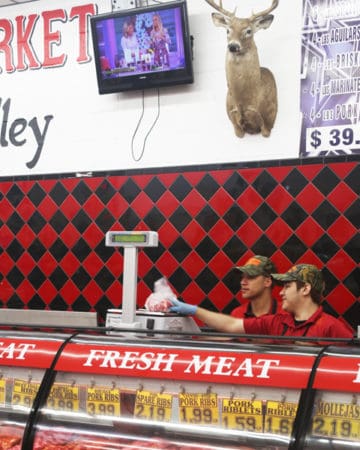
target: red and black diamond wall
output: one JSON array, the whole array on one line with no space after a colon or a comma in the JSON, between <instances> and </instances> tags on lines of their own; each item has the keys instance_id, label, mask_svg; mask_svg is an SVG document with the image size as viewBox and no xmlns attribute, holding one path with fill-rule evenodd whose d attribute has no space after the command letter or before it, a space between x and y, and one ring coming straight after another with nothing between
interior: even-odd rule
<instances>
[{"instance_id":1,"label":"red and black diamond wall","mask_svg":"<svg viewBox=\"0 0 360 450\"><path fill-rule=\"evenodd\" d=\"M357 156L342 159L269 162L265 164L228 165L194 168L101 173L85 178L68 175L0 179L0 305L5 308L17 308L95 311L104 319L107 308L122 306L122 251L104 246L104 235L109 229L154 230L159 232L159 247L144 249L139 253L138 306L142 306L158 277L167 276L180 297L208 308L228 312L240 302L239 280L233 268L253 254L262 254L272 257L279 270L286 270L296 262L311 262L323 268L327 286L325 309L337 316L341 316L354 327L360 323L360 164Z\"/></svg>"}]
</instances>

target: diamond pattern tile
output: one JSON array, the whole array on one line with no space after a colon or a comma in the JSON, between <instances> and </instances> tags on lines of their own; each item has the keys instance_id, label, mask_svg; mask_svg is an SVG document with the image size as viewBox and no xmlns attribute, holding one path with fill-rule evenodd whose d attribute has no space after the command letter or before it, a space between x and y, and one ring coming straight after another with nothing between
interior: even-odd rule
<instances>
[{"instance_id":1,"label":"diamond pattern tile","mask_svg":"<svg viewBox=\"0 0 360 450\"><path fill-rule=\"evenodd\" d=\"M211 167L192 171L185 168L167 169L162 173L154 173L149 169L139 174L113 173L81 179L77 177L30 177L0 181L0 298L2 307L69 309L81 311L96 310L104 320L107 308L122 306L123 251L104 246L104 234L110 229L152 229L159 232L159 247L139 251L138 290L138 305L142 307L157 278L166 276L180 297L214 310L229 312L241 302L238 272L233 268L255 253L271 256L280 270L285 270L292 264L305 261L323 266L327 296L325 308L354 326L358 324L360 287L360 160L348 162L339 157L339 162L294 164L294 160L261 167L256 163L237 168Z\"/></svg>"}]
</instances>

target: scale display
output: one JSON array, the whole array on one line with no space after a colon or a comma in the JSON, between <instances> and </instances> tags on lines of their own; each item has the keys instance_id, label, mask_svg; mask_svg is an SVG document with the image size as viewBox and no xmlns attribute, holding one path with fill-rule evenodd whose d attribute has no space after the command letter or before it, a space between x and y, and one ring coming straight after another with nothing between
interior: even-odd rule
<instances>
[{"instance_id":1,"label":"scale display","mask_svg":"<svg viewBox=\"0 0 360 450\"><path fill-rule=\"evenodd\" d=\"M153 231L108 231L106 234L106 246L121 247L153 247L158 245L158 233Z\"/></svg>"}]
</instances>

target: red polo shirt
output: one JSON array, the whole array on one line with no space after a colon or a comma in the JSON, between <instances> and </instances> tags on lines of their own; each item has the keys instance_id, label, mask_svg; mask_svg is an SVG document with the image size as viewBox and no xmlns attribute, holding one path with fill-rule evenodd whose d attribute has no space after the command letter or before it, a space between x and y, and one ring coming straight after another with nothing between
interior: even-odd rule
<instances>
[{"instance_id":1,"label":"red polo shirt","mask_svg":"<svg viewBox=\"0 0 360 450\"><path fill-rule=\"evenodd\" d=\"M252 317L256 317L253 312L252 308L252 304L251 301L249 301L237 307L233 310L232 310L230 314L232 317L243 318ZM272 315L282 311L281 306L275 299L272 299L272 302L270 306L269 310L266 314Z\"/></svg>"},{"instance_id":2,"label":"red polo shirt","mask_svg":"<svg viewBox=\"0 0 360 450\"><path fill-rule=\"evenodd\" d=\"M255 318L244 318L244 326L246 334L256 334L301 337L299 336L314 337L345 338L350 339L354 337L354 331L348 326L334 317L324 312L321 305L314 314L307 320L297 325L292 315L288 313L284 312L273 315L267 315Z\"/></svg>"}]
</instances>

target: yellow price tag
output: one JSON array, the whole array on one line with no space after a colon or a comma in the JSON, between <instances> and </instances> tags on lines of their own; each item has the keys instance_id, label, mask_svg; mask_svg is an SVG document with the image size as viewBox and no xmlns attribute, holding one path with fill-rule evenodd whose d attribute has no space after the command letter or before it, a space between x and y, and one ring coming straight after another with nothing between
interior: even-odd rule
<instances>
[{"instance_id":1,"label":"yellow price tag","mask_svg":"<svg viewBox=\"0 0 360 450\"><path fill-rule=\"evenodd\" d=\"M14 406L19 406L23 407L30 408L38 391L39 387L39 383L32 383L22 380L14 380L13 390L12 395L11 404Z\"/></svg>"},{"instance_id":2,"label":"yellow price tag","mask_svg":"<svg viewBox=\"0 0 360 450\"><path fill-rule=\"evenodd\" d=\"M286 436L290 436L292 431L294 421L296 416L297 408L298 407L297 403L286 402L270 401L266 401L266 408L264 426L264 433L277 434Z\"/></svg>"},{"instance_id":3,"label":"yellow price tag","mask_svg":"<svg viewBox=\"0 0 360 450\"><path fill-rule=\"evenodd\" d=\"M158 421L165 422L171 422L172 406L172 395L170 394L158 393L147 391L140 390L142 391L137 391L136 397L135 404L134 416L141 419Z\"/></svg>"},{"instance_id":4,"label":"yellow price tag","mask_svg":"<svg viewBox=\"0 0 360 450\"><path fill-rule=\"evenodd\" d=\"M4 406L5 404L5 400L6 384L6 380L3 378L1 378L0 381L0 404Z\"/></svg>"},{"instance_id":5,"label":"yellow price tag","mask_svg":"<svg viewBox=\"0 0 360 450\"><path fill-rule=\"evenodd\" d=\"M182 423L187 423L201 425L210 425L219 424L219 416L217 394L209 393L211 394L199 394L183 393L179 395L179 421Z\"/></svg>"},{"instance_id":6,"label":"yellow price tag","mask_svg":"<svg viewBox=\"0 0 360 450\"><path fill-rule=\"evenodd\" d=\"M120 416L120 389L112 389L104 387L98 387L90 388L90 386L87 390L87 394L86 409L88 414L93 415Z\"/></svg>"},{"instance_id":7,"label":"yellow price tag","mask_svg":"<svg viewBox=\"0 0 360 450\"><path fill-rule=\"evenodd\" d=\"M232 399L223 399L222 404L222 424L225 428L249 432L262 432L263 428L263 423L262 400L256 400L253 401L244 399L234 398Z\"/></svg>"},{"instance_id":8,"label":"yellow price tag","mask_svg":"<svg viewBox=\"0 0 360 450\"><path fill-rule=\"evenodd\" d=\"M320 401L316 406L316 410L312 425L312 435L325 436L335 438L343 439L360 440L360 407L356 404L345 404Z\"/></svg>"},{"instance_id":9,"label":"yellow price tag","mask_svg":"<svg viewBox=\"0 0 360 450\"><path fill-rule=\"evenodd\" d=\"M72 411L76 412L79 411L79 387L66 384L57 384L55 383L52 387L47 400L47 407L56 410L68 411Z\"/></svg>"}]
</instances>

